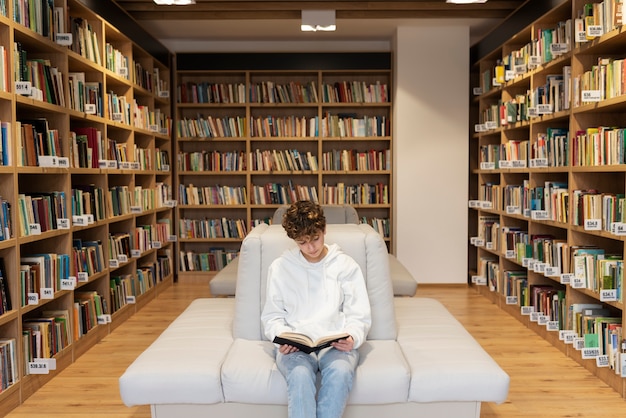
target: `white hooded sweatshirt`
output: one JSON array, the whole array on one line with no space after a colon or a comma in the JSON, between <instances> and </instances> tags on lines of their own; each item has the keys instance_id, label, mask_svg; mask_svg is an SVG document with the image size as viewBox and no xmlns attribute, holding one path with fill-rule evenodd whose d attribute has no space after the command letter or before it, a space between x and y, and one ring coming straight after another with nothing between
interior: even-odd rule
<instances>
[{"instance_id":1,"label":"white hooded sweatshirt","mask_svg":"<svg viewBox=\"0 0 626 418\"><path fill-rule=\"evenodd\" d=\"M327 245L328 251L325 257L317 263L312 263L306 260L297 247L284 253L271 264L268 271L266 301L261 317L265 335L270 341L283 332L297 332L305 334L314 339L337 333L346 332L353 337L355 349L363 344L371 325L371 311L364 279L359 265L335 244Z\"/></svg>"}]
</instances>

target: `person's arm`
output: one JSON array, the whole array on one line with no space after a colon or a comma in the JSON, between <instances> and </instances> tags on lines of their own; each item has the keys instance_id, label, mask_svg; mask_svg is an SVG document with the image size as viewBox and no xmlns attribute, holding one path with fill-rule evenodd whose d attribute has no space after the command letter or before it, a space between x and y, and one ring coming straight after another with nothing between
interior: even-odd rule
<instances>
[{"instance_id":1,"label":"person's arm","mask_svg":"<svg viewBox=\"0 0 626 418\"><path fill-rule=\"evenodd\" d=\"M276 283L279 281L274 263L269 267L267 279L266 299L261 318L265 336L269 341L273 341L274 337L285 332L294 330L286 324L286 312L284 308L283 297L280 291L280 286Z\"/></svg>"},{"instance_id":2,"label":"person's arm","mask_svg":"<svg viewBox=\"0 0 626 418\"><path fill-rule=\"evenodd\" d=\"M342 283L344 296L343 307L343 312L346 320L345 331L351 335L353 340L352 348L359 348L365 341L371 325L371 312L370 305L364 278L358 264L353 259L345 271L346 275ZM348 347L348 343L341 347Z\"/></svg>"}]
</instances>

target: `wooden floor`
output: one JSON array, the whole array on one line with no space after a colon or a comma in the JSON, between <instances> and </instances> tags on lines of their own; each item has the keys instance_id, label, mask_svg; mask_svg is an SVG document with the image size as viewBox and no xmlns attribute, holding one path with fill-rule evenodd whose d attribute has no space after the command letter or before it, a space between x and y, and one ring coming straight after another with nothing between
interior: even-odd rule
<instances>
[{"instance_id":1,"label":"wooden floor","mask_svg":"<svg viewBox=\"0 0 626 418\"><path fill-rule=\"evenodd\" d=\"M465 286L419 286L417 296L437 298L445 305L512 378L508 400L501 405L483 404L481 417L544 417L570 417L601 418L626 416L626 401L608 386L487 300L473 289ZM9 414L8 418L38 417L57 418L103 417L116 418L146 418L151 415L148 406L128 408L121 403L117 380L127 367L194 298L210 296L207 284L174 284L173 285L47 384L20 406Z\"/></svg>"}]
</instances>

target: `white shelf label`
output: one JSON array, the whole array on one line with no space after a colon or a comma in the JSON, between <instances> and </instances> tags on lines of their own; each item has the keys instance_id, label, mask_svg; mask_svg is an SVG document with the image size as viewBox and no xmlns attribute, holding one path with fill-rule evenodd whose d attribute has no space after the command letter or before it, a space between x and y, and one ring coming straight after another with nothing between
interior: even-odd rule
<instances>
[{"instance_id":1,"label":"white shelf label","mask_svg":"<svg viewBox=\"0 0 626 418\"><path fill-rule=\"evenodd\" d=\"M131 163L129 162L119 162L118 165L119 169L123 169L127 170L131 169Z\"/></svg>"},{"instance_id":2,"label":"white shelf label","mask_svg":"<svg viewBox=\"0 0 626 418\"><path fill-rule=\"evenodd\" d=\"M45 299L53 299L54 297L54 289L52 288L42 288L44 287L40 288L40 299L44 300Z\"/></svg>"},{"instance_id":3,"label":"white shelf label","mask_svg":"<svg viewBox=\"0 0 626 418\"><path fill-rule=\"evenodd\" d=\"M542 61L541 56L529 56L529 65L534 66L538 66L542 64Z\"/></svg>"},{"instance_id":4,"label":"white shelf label","mask_svg":"<svg viewBox=\"0 0 626 418\"><path fill-rule=\"evenodd\" d=\"M552 114L553 112L553 108L552 104L538 104L537 107L537 112L539 115Z\"/></svg>"},{"instance_id":5,"label":"white shelf label","mask_svg":"<svg viewBox=\"0 0 626 418\"><path fill-rule=\"evenodd\" d=\"M578 289L586 287L585 280L584 278L573 276L575 277L572 277L570 284L572 288Z\"/></svg>"},{"instance_id":6,"label":"white shelf label","mask_svg":"<svg viewBox=\"0 0 626 418\"><path fill-rule=\"evenodd\" d=\"M583 90L581 93L581 101L584 102L600 102L601 100L601 91L599 90Z\"/></svg>"},{"instance_id":7,"label":"white shelf label","mask_svg":"<svg viewBox=\"0 0 626 418\"><path fill-rule=\"evenodd\" d=\"M72 217L72 221L75 226L84 226L88 225L88 221L86 215L73 215Z\"/></svg>"},{"instance_id":8,"label":"white shelf label","mask_svg":"<svg viewBox=\"0 0 626 418\"><path fill-rule=\"evenodd\" d=\"M119 254L117 258L120 263L124 263L128 262L128 256L125 254Z\"/></svg>"},{"instance_id":9,"label":"white shelf label","mask_svg":"<svg viewBox=\"0 0 626 418\"><path fill-rule=\"evenodd\" d=\"M560 283L563 284L569 284L571 283L574 276L572 273L562 273L560 277Z\"/></svg>"},{"instance_id":10,"label":"white shelf label","mask_svg":"<svg viewBox=\"0 0 626 418\"><path fill-rule=\"evenodd\" d=\"M606 302L611 301L618 301L617 294L617 289L604 289L600 290L600 301Z\"/></svg>"},{"instance_id":11,"label":"white shelf label","mask_svg":"<svg viewBox=\"0 0 626 418\"><path fill-rule=\"evenodd\" d=\"M38 157L38 164L40 167L51 168L59 168L58 159L56 156L49 156L41 155L39 156Z\"/></svg>"},{"instance_id":12,"label":"white shelf label","mask_svg":"<svg viewBox=\"0 0 626 418\"><path fill-rule=\"evenodd\" d=\"M77 275L78 282L84 283L82 282L88 282L89 278L89 276L88 272L78 272Z\"/></svg>"},{"instance_id":13,"label":"white shelf label","mask_svg":"<svg viewBox=\"0 0 626 418\"><path fill-rule=\"evenodd\" d=\"M548 167L548 159L546 158L536 158L530 160L530 168L544 168Z\"/></svg>"},{"instance_id":14,"label":"white shelf label","mask_svg":"<svg viewBox=\"0 0 626 418\"><path fill-rule=\"evenodd\" d=\"M124 78L127 78L129 74L128 69L127 67L120 67L118 70L118 75Z\"/></svg>"},{"instance_id":15,"label":"white shelf label","mask_svg":"<svg viewBox=\"0 0 626 418\"><path fill-rule=\"evenodd\" d=\"M142 207L140 206L131 206L130 208L130 212L134 214L139 214L143 212Z\"/></svg>"},{"instance_id":16,"label":"white shelf label","mask_svg":"<svg viewBox=\"0 0 626 418\"><path fill-rule=\"evenodd\" d=\"M87 114L92 115L96 114L97 109L96 104L90 103L84 103L84 113Z\"/></svg>"},{"instance_id":17,"label":"white shelf label","mask_svg":"<svg viewBox=\"0 0 626 418\"><path fill-rule=\"evenodd\" d=\"M506 304L509 305L517 305L518 303L518 297L516 296L506 296Z\"/></svg>"},{"instance_id":18,"label":"white shelf label","mask_svg":"<svg viewBox=\"0 0 626 418\"><path fill-rule=\"evenodd\" d=\"M130 168L133 170L140 170L141 168L141 166L139 162L131 162L130 164Z\"/></svg>"},{"instance_id":19,"label":"white shelf label","mask_svg":"<svg viewBox=\"0 0 626 418\"><path fill-rule=\"evenodd\" d=\"M41 233L42 233L40 224L34 223L33 224L29 224L29 231L30 235L41 235Z\"/></svg>"},{"instance_id":20,"label":"white shelf label","mask_svg":"<svg viewBox=\"0 0 626 418\"><path fill-rule=\"evenodd\" d=\"M27 304L30 305L38 305L39 303L39 294L37 293L28 293L27 296Z\"/></svg>"},{"instance_id":21,"label":"white shelf label","mask_svg":"<svg viewBox=\"0 0 626 418\"><path fill-rule=\"evenodd\" d=\"M69 158L67 157L57 157L58 163L58 167L61 168L70 168Z\"/></svg>"},{"instance_id":22,"label":"white shelf label","mask_svg":"<svg viewBox=\"0 0 626 418\"><path fill-rule=\"evenodd\" d=\"M512 259L516 258L515 250L506 250L505 253L505 258L510 259Z\"/></svg>"},{"instance_id":23,"label":"white shelf label","mask_svg":"<svg viewBox=\"0 0 626 418\"><path fill-rule=\"evenodd\" d=\"M482 88L480 87L473 87L472 92L473 90L473 95L477 96L482 94Z\"/></svg>"},{"instance_id":24,"label":"white shelf label","mask_svg":"<svg viewBox=\"0 0 626 418\"><path fill-rule=\"evenodd\" d=\"M531 219L536 220L548 220L550 219L548 211L544 210L531 210Z\"/></svg>"},{"instance_id":25,"label":"white shelf label","mask_svg":"<svg viewBox=\"0 0 626 418\"><path fill-rule=\"evenodd\" d=\"M162 248L162 243L159 241L152 241L152 248L158 249Z\"/></svg>"},{"instance_id":26,"label":"white shelf label","mask_svg":"<svg viewBox=\"0 0 626 418\"><path fill-rule=\"evenodd\" d=\"M561 275L560 272L560 268L557 266L546 266L544 271L544 275L547 277L558 277Z\"/></svg>"},{"instance_id":27,"label":"white shelf label","mask_svg":"<svg viewBox=\"0 0 626 418\"><path fill-rule=\"evenodd\" d=\"M115 122L122 122L123 120L123 114L118 112L116 112L112 114L112 120Z\"/></svg>"},{"instance_id":28,"label":"white shelf label","mask_svg":"<svg viewBox=\"0 0 626 418\"><path fill-rule=\"evenodd\" d=\"M610 363L609 364L609 359L608 355L600 355L596 357L596 365L598 368L609 367Z\"/></svg>"},{"instance_id":29,"label":"white shelf label","mask_svg":"<svg viewBox=\"0 0 626 418\"><path fill-rule=\"evenodd\" d=\"M110 314L101 314L103 315L99 315L97 319L98 319L98 324L108 324L112 322Z\"/></svg>"},{"instance_id":30,"label":"white shelf label","mask_svg":"<svg viewBox=\"0 0 626 418\"><path fill-rule=\"evenodd\" d=\"M109 267L111 268L115 268L119 267L119 261L116 259L110 259L109 262Z\"/></svg>"},{"instance_id":31,"label":"white shelf label","mask_svg":"<svg viewBox=\"0 0 626 418\"><path fill-rule=\"evenodd\" d=\"M584 222L584 229L590 231L600 231L601 229L602 223L602 219L585 219Z\"/></svg>"},{"instance_id":32,"label":"white shelf label","mask_svg":"<svg viewBox=\"0 0 626 418\"><path fill-rule=\"evenodd\" d=\"M135 304L136 302L136 297L134 296L126 296L126 303L129 304Z\"/></svg>"},{"instance_id":33,"label":"white shelf label","mask_svg":"<svg viewBox=\"0 0 626 418\"><path fill-rule=\"evenodd\" d=\"M534 306L521 306L520 313L521 311L521 315L525 315L526 316L531 315L534 311Z\"/></svg>"},{"instance_id":34,"label":"white shelf label","mask_svg":"<svg viewBox=\"0 0 626 418\"><path fill-rule=\"evenodd\" d=\"M61 279L60 284L60 289L63 290L74 290L76 286L76 277L72 276L67 277L69 278Z\"/></svg>"},{"instance_id":35,"label":"white shelf label","mask_svg":"<svg viewBox=\"0 0 626 418\"><path fill-rule=\"evenodd\" d=\"M32 85L30 81L16 81L15 84L15 90L16 94L27 96L30 96L32 92Z\"/></svg>"},{"instance_id":36,"label":"white shelf label","mask_svg":"<svg viewBox=\"0 0 626 418\"><path fill-rule=\"evenodd\" d=\"M158 96L158 97L163 98L168 98L170 97L170 93L169 90L162 90L164 91L159 91Z\"/></svg>"},{"instance_id":37,"label":"white shelf label","mask_svg":"<svg viewBox=\"0 0 626 418\"><path fill-rule=\"evenodd\" d=\"M514 71L516 75L521 75L525 74L528 70L528 68L526 64L519 64L514 66Z\"/></svg>"},{"instance_id":38,"label":"white shelf label","mask_svg":"<svg viewBox=\"0 0 626 418\"><path fill-rule=\"evenodd\" d=\"M626 236L626 224L624 223L619 222L615 222L611 224L611 233L618 236Z\"/></svg>"},{"instance_id":39,"label":"white shelf label","mask_svg":"<svg viewBox=\"0 0 626 418\"><path fill-rule=\"evenodd\" d=\"M141 255L141 251L137 249L131 249L131 257L136 258L140 257Z\"/></svg>"},{"instance_id":40,"label":"white shelf label","mask_svg":"<svg viewBox=\"0 0 626 418\"><path fill-rule=\"evenodd\" d=\"M548 331L558 332L559 330L559 322L557 321L549 320L546 325L547 332Z\"/></svg>"},{"instance_id":41,"label":"white shelf label","mask_svg":"<svg viewBox=\"0 0 626 418\"><path fill-rule=\"evenodd\" d=\"M480 169L483 170L495 170L496 166L495 162L481 162L480 165Z\"/></svg>"},{"instance_id":42,"label":"white shelf label","mask_svg":"<svg viewBox=\"0 0 626 418\"><path fill-rule=\"evenodd\" d=\"M55 36L55 41L58 45L65 46L71 46L73 42L73 37L72 33L56 33Z\"/></svg>"},{"instance_id":43,"label":"white shelf label","mask_svg":"<svg viewBox=\"0 0 626 418\"><path fill-rule=\"evenodd\" d=\"M177 236L175 235L169 235L167 240L169 241L167 242L177 242Z\"/></svg>"},{"instance_id":44,"label":"white shelf label","mask_svg":"<svg viewBox=\"0 0 626 418\"><path fill-rule=\"evenodd\" d=\"M475 132L479 133L488 131L487 130L487 128L485 124L484 123L482 124L475 124Z\"/></svg>"},{"instance_id":45,"label":"white shelf label","mask_svg":"<svg viewBox=\"0 0 626 418\"><path fill-rule=\"evenodd\" d=\"M498 123L495 121L488 121L485 123L486 129L491 130L497 129L498 127Z\"/></svg>"},{"instance_id":46,"label":"white shelf label","mask_svg":"<svg viewBox=\"0 0 626 418\"><path fill-rule=\"evenodd\" d=\"M594 359L598 356L600 355L600 351L598 347L586 347L582 349L582 358L585 359Z\"/></svg>"},{"instance_id":47,"label":"white shelf label","mask_svg":"<svg viewBox=\"0 0 626 418\"><path fill-rule=\"evenodd\" d=\"M34 362L29 362L28 365L29 374L34 375L42 375L49 374L49 370L48 363L39 361L32 361Z\"/></svg>"},{"instance_id":48,"label":"white shelf label","mask_svg":"<svg viewBox=\"0 0 626 418\"><path fill-rule=\"evenodd\" d=\"M588 37L598 37L603 35L604 33L604 29L602 25L590 25L586 27L586 33Z\"/></svg>"},{"instance_id":49,"label":"white shelf label","mask_svg":"<svg viewBox=\"0 0 626 418\"><path fill-rule=\"evenodd\" d=\"M569 48L568 44L564 43L552 43L554 44L550 44L550 50L553 55L560 55L568 52Z\"/></svg>"},{"instance_id":50,"label":"white shelf label","mask_svg":"<svg viewBox=\"0 0 626 418\"><path fill-rule=\"evenodd\" d=\"M67 218L58 218L57 221L57 229L62 230L66 230L70 229L70 220Z\"/></svg>"}]
</instances>

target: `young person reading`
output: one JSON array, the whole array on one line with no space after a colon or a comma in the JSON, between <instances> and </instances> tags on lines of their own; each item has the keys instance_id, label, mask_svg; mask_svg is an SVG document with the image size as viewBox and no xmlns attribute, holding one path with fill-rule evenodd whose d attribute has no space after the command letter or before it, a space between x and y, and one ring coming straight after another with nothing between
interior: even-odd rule
<instances>
[{"instance_id":1,"label":"young person reading","mask_svg":"<svg viewBox=\"0 0 626 418\"><path fill-rule=\"evenodd\" d=\"M299 349L296 343L279 343L276 355L277 367L284 376L288 387L288 418L341 418L352 386L359 357L357 349L365 340L371 325L371 310L363 276L358 264L335 244L326 245L324 239L326 223L321 206L309 201L298 201L290 206L283 216L283 226L288 236L296 242L297 248L285 252L271 264L268 271L266 301L261 318L266 337L271 341L282 334L292 332L304 334L314 341L331 335L337 338L326 348L313 350L309 353ZM316 388L316 375L319 370L321 374L321 383L318 394Z\"/></svg>"}]
</instances>

